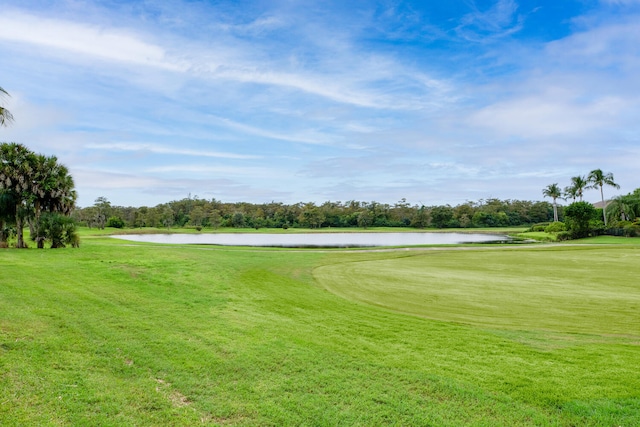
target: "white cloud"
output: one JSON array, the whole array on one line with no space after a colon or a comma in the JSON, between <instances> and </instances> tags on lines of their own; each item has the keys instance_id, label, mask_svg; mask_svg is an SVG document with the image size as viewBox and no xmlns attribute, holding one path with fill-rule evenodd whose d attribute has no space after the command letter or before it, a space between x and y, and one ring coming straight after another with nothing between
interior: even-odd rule
<instances>
[{"instance_id":1,"label":"white cloud","mask_svg":"<svg viewBox=\"0 0 640 427\"><path fill-rule=\"evenodd\" d=\"M38 17L17 12L8 11L0 14L0 39L12 42L26 43L43 47L63 50L78 54L96 57L106 60L155 67L173 71L185 71L185 66L174 61L168 60L165 50L160 46L146 42L129 30L107 28L72 22Z\"/></svg>"},{"instance_id":2,"label":"white cloud","mask_svg":"<svg viewBox=\"0 0 640 427\"><path fill-rule=\"evenodd\" d=\"M88 149L108 151L125 151L146 152L158 154L177 155L220 158L235 159L256 159L261 157L254 155L249 155L202 150L178 148L146 143L121 142L117 143L88 143L84 146Z\"/></svg>"},{"instance_id":3,"label":"white cloud","mask_svg":"<svg viewBox=\"0 0 640 427\"><path fill-rule=\"evenodd\" d=\"M561 91L549 91L554 93L549 93L542 96L533 96L510 99L493 104L479 110L471 115L470 122L473 126L489 129L496 134L530 139L555 135L583 135L615 123L615 117L627 107L627 102L617 97L604 97L588 102L582 102L569 98Z\"/></svg>"}]
</instances>

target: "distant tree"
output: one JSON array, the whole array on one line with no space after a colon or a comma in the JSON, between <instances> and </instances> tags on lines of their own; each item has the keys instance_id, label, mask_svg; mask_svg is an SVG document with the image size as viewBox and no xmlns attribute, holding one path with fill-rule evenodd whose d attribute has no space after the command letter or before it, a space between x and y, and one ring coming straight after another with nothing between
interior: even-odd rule
<instances>
[{"instance_id":1,"label":"distant tree","mask_svg":"<svg viewBox=\"0 0 640 427\"><path fill-rule=\"evenodd\" d=\"M552 198L553 202L554 216L554 222L557 222L558 220L557 199L561 197L562 193L557 183L548 185L543 191L542 190L544 197L548 197Z\"/></svg>"},{"instance_id":2,"label":"distant tree","mask_svg":"<svg viewBox=\"0 0 640 427\"><path fill-rule=\"evenodd\" d=\"M191 211L189 216L191 225L195 226L196 227L202 227L204 219L205 219L205 214L204 209L200 206L195 206Z\"/></svg>"},{"instance_id":3,"label":"distant tree","mask_svg":"<svg viewBox=\"0 0 640 427\"><path fill-rule=\"evenodd\" d=\"M482 210L478 210L474 215L472 219L473 224L478 227L501 227L509 225L509 218L505 212L489 212Z\"/></svg>"},{"instance_id":4,"label":"distant tree","mask_svg":"<svg viewBox=\"0 0 640 427\"><path fill-rule=\"evenodd\" d=\"M432 207L430 212L431 220L431 225L437 228L444 228L448 226L450 222L454 217L454 212L452 208L448 205L444 206L436 206Z\"/></svg>"},{"instance_id":5,"label":"distant tree","mask_svg":"<svg viewBox=\"0 0 640 427\"><path fill-rule=\"evenodd\" d=\"M374 218L374 214L369 210L365 210L367 211L362 211L358 213L357 219L358 227L364 228L365 229L372 225Z\"/></svg>"},{"instance_id":6,"label":"distant tree","mask_svg":"<svg viewBox=\"0 0 640 427\"><path fill-rule=\"evenodd\" d=\"M591 171L588 177L588 181L593 184L593 188L599 189L601 196L604 222L605 228L607 224L606 203L604 198L603 189L604 185L610 186L618 189L621 187L616 183L614 182L613 173L603 173L603 171L599 169L594 169L596 170Z\"/></svg>"},{"instance_id":7,"label":"distant tree","mask_svg":"<svg viewBox=\"0 0 640 427\"><path fill-rule=\"evenodd\" d=\"M165 205L161 212L161 221L163 226L167 228L171 228L174 225L175 221L174 211L170 205Z\"/></svg>"},{"instance_id":8,"label":"distant tree","mask_svg":"<svg viewBox=\"0 0 640 427\"><path fill-rule=\"evenodd\" d=\"M580 202L583 200L583 194L585 189L589 188L589 181L583 176L579 176L571 177L571 186L565 187L564 191L565 197L570 198L575 202L578 197Z\"/></svg>"},{"instance_id":9,"label":"distant tree","mask_svg":"<svg viewBox=\"0 0 640 427\"><path fill-rule=\"evenodd\" d=\"M472 203L466 201L466 203L459 205L454 208L454 217L457 221L460 227L465 228L472 226L472 219L475 212Z\"/></svg>"},{"instance_id":10,"label":"distant tree","mask_svg":"<svg viewBox=\"0 0 640 427\"><path fill-rule=\"evenodd\" d=\"M107 218L111 216L111 211L112 209L111 204L107 198L103 196L99 196L94 202L95 212L94 218L92 220L93 224L97 226L100 229L104 229L106 225Z\"/></svg>"},{"instance_id":11,"label":"distant tree","mask_svg":"<svg viewBox=\"0 0 640 427\"><path fill-rule=\"evenodd\" d=\"M117 228L122 228L126 225L123 219L117 216L112 216L110 217L109 217L106 223L106 227Z\"/></svg>"},{"instance_id":12,"label":"distant tree","mask_svg":"<svg viewBox=\"0 0 640 427\"><path fill-rule=\"evenodd\" d=\"M300 214L299 219L300 224L306 227L314 229L315 228L320 228L325 219L323 212L313 203L308 203L304 205L304 206Z\"/></svg>"},{"instance_id":13,"label":"distant tree","mask_svg":"<svg viewBox=\"0 0 640 427\"><path fill-rule=\"evenodd\" d=\"M231 222L233 227L237 228L241 228L245 226L245 217L243 213L241 212L235 212L232 217L232 221Z\"/></svg>"},{"instance_id":14,"label":"distant tree","mask_svg":"<svg viewBox=\"0 0 640 427\"><path fill-rule=\"evenodd\" d=\"M209 213L208 220L210 225L215 229L219 228L221 223L222 218L220 214L220 210L214 209Z\"/></svg>"},{"instance_id":15,"label":"distant tree","mask_svg":"<svg viewBox=\"0 0 640 427\"><path fill-rule=\"evenodd\" d=\"M417 228L423 229L428 225L430 218L429 212L425 206L420 206L415 212L413 217L411 221L411 226Z\"/></svg>"},{"instance_id":16,"label":"distant tree","mask_svg":"<svg viewBox=\"0 0 640 427\"><path fill-rule=\"evenodd\" d=\"M0 126L6 126L13 121L13 117L11 113L6 108L1 105L0 106ZM0 98L1 100L3 96L10 96L1 86L0 89Z\"/></svg>"}]
</instances>

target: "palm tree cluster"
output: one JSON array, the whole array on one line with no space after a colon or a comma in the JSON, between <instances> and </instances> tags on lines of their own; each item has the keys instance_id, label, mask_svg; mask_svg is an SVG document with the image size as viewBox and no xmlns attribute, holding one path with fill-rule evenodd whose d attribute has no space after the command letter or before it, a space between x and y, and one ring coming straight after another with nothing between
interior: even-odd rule
<instances>
[{"instance_id":1,"label":"palm tree cluster","mask_svg":"<svg viewBox=\"0 0 640 427\"><path fill-rule=\"evenodd\" d=\"M571 178L571 184L561 191L557 183L551 184L543 189L543 196L552 198L554 209L554 221L558 221L557 210L557 199L562 198L567 199L571 198L575 203L577 198L581 202L583 199L584 190L591 189L597 189L600 191L603 208L603 216L605 227L607 224L606 205L604 197L603 186L610 186L619 189L620 187L614 180L613 173L605 173L600 169L594 169L586 177L581 175L575 176Z\"/></svg>"},{"instance_id":2,"label":"palm tree cluster","mask_svg":"<svg viewBox=\"0 0 640 427\"><path fill-rule=\"evenodd\" d=\"M77 196L72 178L67 168L58 162L56 157L36 154L23 145L15 143L0 143L0 244L6 245L11 229L14 228L17 238L16 247L21 248L27 247L23 235L23 228L28 222L31 238L42 248L46 239L52 241L52 247L64 246L64 243L73 243L77 241L72 224L65 220L74 209Z\"/></svg>"},{"instance_id":3,"label":"palm tree cluster","mask_svg":"<svg viewBox=\"0 0 640 427\"><path fill-rule=\"evenodd\" d=\"M640 225L640 187L633 192L626 195L621 195L614 198L607 206L606 213L608 219L613 221L619 225L633 222L636 224Z\"/></svg>"}]
</instances>

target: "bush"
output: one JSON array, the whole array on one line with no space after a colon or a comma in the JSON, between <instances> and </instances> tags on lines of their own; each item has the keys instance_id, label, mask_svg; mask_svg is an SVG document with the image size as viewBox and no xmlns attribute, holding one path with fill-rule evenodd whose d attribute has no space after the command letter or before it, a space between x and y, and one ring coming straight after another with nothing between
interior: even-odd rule
<instances>
[{"instance_id":1,"label":"bush","mask_svg":"<svg viewBox=\"0 0 640 427\"><path fill-rule=\"evenodd\" d=\"M544 231L548 233L558 233L564 231L566 231L566 227L564 223L562 222L553 222L544 228Z\"/></svg>"},{"instance_id":2,"label":"bush","mask_svg":"<svg viewBox=\"0 0 640 427\"><path fill-rule=\"evenodd\" d=\"M640 237L640 225L639 225L632 224L625 227L624 228L624 236L627 237Z\"/></svg>"},{"instance_id":3,"label":"bush","mask_svg":"<svg viewBox=\"0 0 640 427\"><path fill-rule=\"evenodd\" d=\"M600 226L594 218L596 218L596 210L593 205L587 202L582 201L572 203L564 209L565 218L568 228L574 237L586 237L593 233L594 231L599 230Z\"/></svg>"},{"instance_id":4,"label":"bush","mask_svg":"<svg viewBox=\"0 0 640 427\"><path fill-rule=\"evenodd\" d=\"M51 241L51 248L63 248L69 244L75 247L79 247L79 238L76 232L75 222L72 218L55 213L47 213L42 214L35 237L38 242L38 247L41 248L44 246L44 240Z\"/></svg>"},{"instance_id":5,"label":"bush","mask_svg":"<svg viewBox=\"0 0 640 427\"><path fill-rule=\"evenodd\" d=\"M531 226L529 230L531 232L542 232L546 231L546 227L547 227L551 224L547 222L542 222L544 223L538 223Z\"/></svg>"},{"instance_id":6,"label":"bush","mask_svg":"<svg viewBox=\"0 0 640 427\"><path fill-rule=\"evenodd\" d=\"M601 219L593 219L589 221L589 234L593 236L595 236L605 234L606 229L604 223Z\"/></svg>"},{"instance_id":7,"label":"bush","mask_svg":"<svg viewBox=\"0 0 640 427\"><path fill-rule=\"evenodd\" d=\"M556 239L559 241L563 241L572 240L574 237L573 233L569 231L561 231L556 235Z\"/></svg>"},{"instance_id":8,"label":"bush","mask_svg":"<svg viewBox=\"0 0 640 427\"><path fill-rule=\"evenodd\" d=\"M625 221L621 221L616 224L616 227L613 227L606 230L606 234L615 236L634 237L640 237L640 225L635 222Z\"/></svg>"},{"instance_id":9,"label":"bush","mask_svg":"<svg viewBox=\"0 0 640 427\"><path fill-rule=\"evenodd\" d=\"M107 221L106 225L107 227L118 228L123 228L125 225L124 220L118 217L114 216L111 216Z\"/></svg>"}]
</instances>

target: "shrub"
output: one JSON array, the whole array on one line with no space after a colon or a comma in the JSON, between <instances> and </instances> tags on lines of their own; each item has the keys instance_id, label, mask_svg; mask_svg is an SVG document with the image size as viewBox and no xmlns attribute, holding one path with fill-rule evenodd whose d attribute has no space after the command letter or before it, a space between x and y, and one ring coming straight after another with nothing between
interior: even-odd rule
<instances>
[{"instance_id":1,"label":"shrub","mask_svg":"<svg viewBox=\"0 0 640 427\"><path fill-rule=\"evenodd\" d=\"M79 238L76 232L75 222L72 218L55 213L43 213L36 234L39 248L43 247L44 241L46 240L51 242L51 248L64 248L68 243L75 247L79 247Z\"/></svg>"},{"instance_id":2,"label":"shrub","mask_svg":"<svg viewBox=\"0 0 640 427\"><path fill-rule=\"evenodd\" d=\"M569 231L561 231L556 235L556 239L559 241L563 241L572 240L574 237L573 233Z\"/></svg>"},{"instance_id":3,"label":"shrub","mask_svg":"<svg viewBox=\"0 0 640 427\"><path fill-rule=\"evenodd\" d=\"M547 222L542 222L544 223L539 223L535 224L530 227L529 231L534 232L542 232L546 231L546 227L547 227L551 224Z\"/></svg>"},{"instance_id":4,"label":"shrub","mask_svg":"<svg viewBox=\"0 0 640 427\"><path fill-rule=\"evenodd\" d=\"M566 231L566 227L564 223L562 222L553 222L544 228L544 231L548 233L558 233L564 231Z\"/></svg>"},{"instance_id":5,"label":"shrub","mask_svg":"<svg viewBox=\"0 0 640 427\"><path fill-rule=\"evenodd\" d=\"M124 220L123 220L119 217L115 216L111 216L107 221L106 227L119 228L123 228L125 225Z\"/></svg>"},{"instance_id":6,"label":"shrub","mask_svg":"<svg viewBox=\"0 0 640 427\"><path fill-rule=\"evenodd\" d=\"M640 237L640 226L632 224L628 226L624 227L624 236L627 237Z\"/></svg>"},{"instance_id":7,"label":"shrub","mask_svg":"<svg viewBox=\"0 0 640 427\"><path fill-rule=\"evenodd\" d=\"M600 226L592 219L596 218L596 210L591 203L585 202L575 202L564 208L564 212L567 225L574 237L587 237L594 228Z\"/></svg>"},{"instance_id":8,"label":"shrub","mask_svg":"<svg viewBox=\"0 0 640 427\"><path fill-rule=\"evenodd\" d=\"M601 219L593 219L589 221L589 234L593 236L595 236L605 234L606 229L604 223Z\"/></svg>"}]
</instances>

